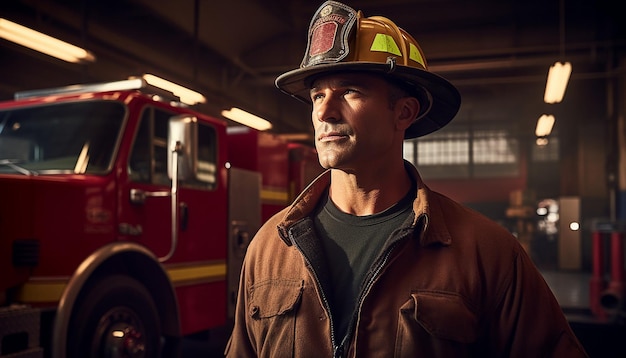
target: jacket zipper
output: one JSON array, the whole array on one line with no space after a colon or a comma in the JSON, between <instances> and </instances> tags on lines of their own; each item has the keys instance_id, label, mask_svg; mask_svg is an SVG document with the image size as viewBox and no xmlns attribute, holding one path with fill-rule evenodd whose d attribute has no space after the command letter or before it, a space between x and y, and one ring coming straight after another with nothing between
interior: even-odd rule
<instances>
[{"instance_id":1,"label":"jacket zipper","mask_svg":"<svg viewBox=\"0 0 626 358\"><path fill-rule=\"evenodd\" d=\"M289 231L289 236L291 241L301 254L306 262L308 267L314 278L315 283L318 290L321 294L322 301L327 312L329 318L330 324L330 332L331 344L333 348L333 357L342 357L342 348L336 345L334 330L334 325L329 303L316 272L313 268L313 266L306 255L303 252L290 232Z\"/></svg>"},{"instance_id":2,"label":"jacket zipper","mask_svg":"<svg viewBox=\"0 0 626 358\"><path fill-rule=\"evenodd\" d=\"M400 236L393 242L387 248L382 255L382 259L372 272L357 301L356 309L351 319L348 331L349 332L342 341L340 346L336 347L335 352L340 352L341 355L334 354L334 358L341 358L345 352L344 346L351 340L354 329L364 300L367 296L373 285L379 276L382 270L386 265L394 249L405 237L409 236L411 231L409 230Z\"/></svg>"}]
</instances>

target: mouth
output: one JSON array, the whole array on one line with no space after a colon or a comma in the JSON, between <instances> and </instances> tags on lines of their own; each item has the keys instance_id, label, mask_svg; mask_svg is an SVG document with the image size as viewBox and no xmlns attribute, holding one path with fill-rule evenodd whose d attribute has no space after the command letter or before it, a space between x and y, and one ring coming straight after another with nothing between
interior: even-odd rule
<instances>
[{"instance_id":1,"label":"mouth","mask_svg":"<svg viewBox=\"0 0 626 358\"><path fill-rule=\"evenodd\" d=\"M346 134L342 133L333 131L333 132L322 133L322 134L318 136L317 140L320 142L326 142L335 141L347 138L349 136Z\"/></svg>"}]
</instances>

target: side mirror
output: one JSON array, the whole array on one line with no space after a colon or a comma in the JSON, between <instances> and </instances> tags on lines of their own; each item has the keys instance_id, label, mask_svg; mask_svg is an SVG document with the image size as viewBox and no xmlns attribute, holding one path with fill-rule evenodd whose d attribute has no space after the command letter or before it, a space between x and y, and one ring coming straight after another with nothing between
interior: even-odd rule
<instances>
[{"instance_id":1,"label":"side mirror","mask_svg":"<svg viewBox=\"0 0 626 358\"><path fill-rule=\"evenodd\" d=\"M177 152L178 164L178 179L185 180L190 177L194 177L197 169L197 118L189 115L178 115L170 118L168 132L168 176L173 179L175 173L172 172L173 165L172 164L173 152Z\"/></svg>"}]
</instances>

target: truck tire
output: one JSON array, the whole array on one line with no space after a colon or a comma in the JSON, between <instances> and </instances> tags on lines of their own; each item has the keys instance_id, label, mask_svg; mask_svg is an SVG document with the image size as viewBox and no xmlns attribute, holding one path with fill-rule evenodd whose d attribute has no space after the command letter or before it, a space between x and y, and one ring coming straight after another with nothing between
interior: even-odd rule
<instances>
[{"instance_id":1,"label":"truck tire","mask_svg":"<svg viewBox=\"0 0 626 358\"><path fill-rule=\"evenodd\" d=\"M161 357L161 329L155 303L146 288L138 281L130 277L122 275L116 275L103 278L90 288L84 297L77 302L71 318L67 336L67 347L68 357L74 358L93 357L130 357L134 358L147 357Z\"/></svg>"}]
</instances>

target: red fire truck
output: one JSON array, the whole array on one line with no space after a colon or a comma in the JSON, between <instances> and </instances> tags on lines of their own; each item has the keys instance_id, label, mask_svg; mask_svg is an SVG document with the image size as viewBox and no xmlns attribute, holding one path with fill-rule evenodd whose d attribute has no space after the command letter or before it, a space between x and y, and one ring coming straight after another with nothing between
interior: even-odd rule
<instances>
[{"instance_id":1,"label":"red fire truck","mask_svg":"<svg viewBox=\"0 0 626 358\"><path fill-rule=\"evenodd\" d=\"M17 93L14 100L0 103L0 357L134 357L177 356L182 337L226 324L232 313L240 267L247 245L262 221L288 203L321 170L312 147L285 142L273 135L239 127L227 127L226 123L171 101L140 79Z\"/></svg>"}]
</instances>

